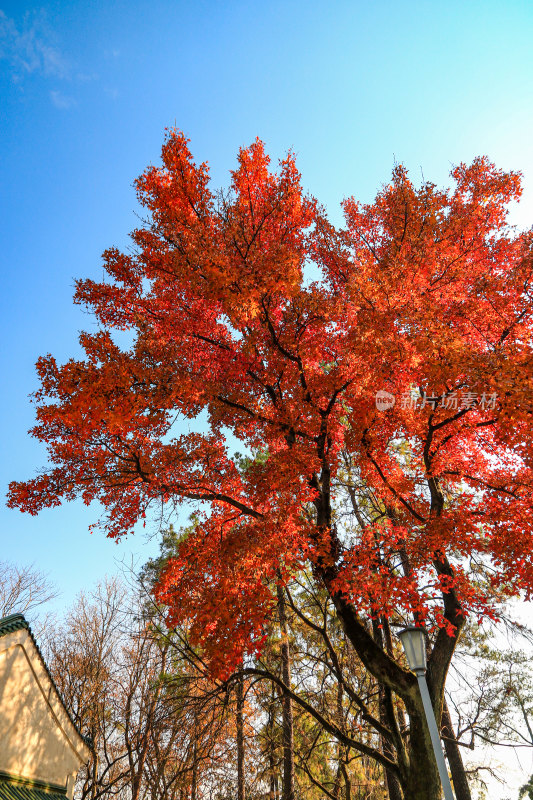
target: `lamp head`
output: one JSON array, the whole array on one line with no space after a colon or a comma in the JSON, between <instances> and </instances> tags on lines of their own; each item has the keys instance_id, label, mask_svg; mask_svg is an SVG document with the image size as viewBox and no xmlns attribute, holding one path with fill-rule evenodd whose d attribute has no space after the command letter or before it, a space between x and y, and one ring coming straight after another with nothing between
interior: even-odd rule
<instances>
[{"instance_id":1,"label":"lamp head","mask_svg":"<svg viewBox=\"0 0 533 800\"><path fill-rule=\"evenodd\" d=\"M401 642L410 668L414 673L425 673L427 667L426 652L426 634L424 629L413 626L408 626L398 633Z\"/></svg>"}]
</instances>

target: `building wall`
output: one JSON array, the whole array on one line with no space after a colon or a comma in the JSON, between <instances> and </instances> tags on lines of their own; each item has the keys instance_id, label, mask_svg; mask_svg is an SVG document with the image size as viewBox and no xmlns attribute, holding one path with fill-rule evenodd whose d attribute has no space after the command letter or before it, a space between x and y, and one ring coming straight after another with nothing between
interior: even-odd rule
<instances>
[{"instance_id":1,"label":"building wall","mask_svg":"<svg viewBox=\"0 0 533 800\"><path fill-rule=\"evenodd\" d=\"M27 631L19 630L0 638L0 772L68 789L71 797L74 779L81 764L88 760L90 751L75 729L62 704Z\"/></svg>"}]
</instances>

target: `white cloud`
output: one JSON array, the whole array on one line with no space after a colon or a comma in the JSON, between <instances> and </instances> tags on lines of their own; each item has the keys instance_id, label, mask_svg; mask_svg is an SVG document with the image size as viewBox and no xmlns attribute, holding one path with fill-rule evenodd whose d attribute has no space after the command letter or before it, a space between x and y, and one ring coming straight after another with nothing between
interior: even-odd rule
<instances>
[{"instance_id":1,"label":"white cloud","mask_svg":"<svg viewBox=\"0 0 533 800\"><path fill-rule=\"evenodd\" d=\"M19 28L14 20L6 16L4 12L0 10L0 59L6 60L11 67L14 79L19 81L26 75L34 73L41 74L47 77L64 78L69 77L70 67L67 61L58 48L54 46L51 34L47 27L44 12L38 12L26 13Z\"/></svg>"},{"instance_id":2,"label":"white cloud","mask_svg":"<svg viewBox=\"0 0 533 800\"><path fill-rule=\"evenodd\" d=\"M72 98L65 95L57 90L51 90L50 93L50 97L52 102L56 108L61 109L67 109L72 107L76 105L76 101Z\"/></svg>"},{"instance_id":3,"label":"white cloud","mask_svg":"<svg viewBox=\"0 0 533 800\"><path fill-rule=\"evenodd\" d=\"M87 72L78 72L76 75L76 79L81 82L85 83L93 81L98 80L100 76L97 72L85 73Z\"/></svg>"}]
</instances>

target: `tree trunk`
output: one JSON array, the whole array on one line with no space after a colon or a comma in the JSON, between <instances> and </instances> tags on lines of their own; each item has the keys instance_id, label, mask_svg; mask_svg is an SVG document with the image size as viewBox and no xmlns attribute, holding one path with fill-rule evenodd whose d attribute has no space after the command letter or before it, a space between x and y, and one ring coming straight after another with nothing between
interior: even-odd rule
<instances>
[{"instance_id":1,"label":"tree trunk","mask_svg":"<svg viewBox=\"0 0 533 800\"><path fill-rule=\"evenodd\" d=\"M342 763L341 765L344 781L345 795L344 800L351 800L351 780L346 764Z\"/></svg>"},{"instance_id":2,"label":"tree trunk","mask_svg":"<svg viewBox=\"0 0 533 800\"><path fill-rule=\"evenodd\" d=\"M92 763L92 771L91 794L91 798L95 798L97 796L98 786L98 775L99 757L95 747ZM96 739L92 739L93 743Z\"/></svg>"},{"instance_id":3,"label":"tree trunk","mask_svg":"<svg viewBox=\"0 0 533 800\"><path fill-rule=\"evenodd\" d=\"M430 736L429 730L423 709L421 699L419 704L408 704L407 710L410 723L409 760L409 767L403 787L404 797L408 800L440 800L442 796L442 788Z\"/></svg>"},{"instance_id":4,"label":"tree trunk","mask_svg":"<svg viewBox=\"0 0 533 800\"><path fill-rule=\"evenodd\" d=\"M404 800L404 795L402 791L401 784L397 776L390 770L385 769L385 779L389 800ZM382 743L383 753L392 759L394 759L395 753L394 749L388 740L382 737Z\"/></svg>"},{"instance_id":5,"label":"tree trunk","mask_svg":"<svg viewBox=\"0 0 533 800\"><path fill-rule=\"evenodd\" d=\"M269 800L277 800L277 777L275 767L275 753L274 730L274 703L276 699L274 684L272 684L271 700L268 713L268 722L267 726L268 736L268 752L269 784Z\"/></svg>"},{"instance_id":6,"label":"tree trunk","mask_svg":"<svg viewBox=\"0 0 533 800\"><path fill-rule=\"evenodd\" d=\"M339 741L337 744L337 770L332 793L335 800L339 800L341 791L342 769L342 763L345 752L345 748ZM342 682L338 679L337 686L337 724L340 730L344 730L344 723L343 700L344 695Z\"/></svg>"},{"instance_id":7,"label":"tree trunk","mask_svg":"<svg viewBox=\"0 0 533 800\"><path fill-rule=\"evenodd\" d=\"M443 705L442 724L442 733L445 737L444 744L452 778L454 793L457 800L472 800L467 778L459 746L456 738L447 703L445 698Z\"/></svg>"},{"instance_id":8,"label":"tree trunk","mask_svg":"<svg viewBox=\"0 0 533 800\"><path fill-rule=\"evenodd\" d=\"M283 695L282 700L283 753L283 783L282 800L294 800L294 756L293 733L293 718L291 698L287 695ZM283 587L278 584L277 590L279 619L281 632L281 647L282 679L285 685L290 688L291 682L291 673L290 652L288 634L284 591Z\"/></svg>"},{"instance_id":9,"label":"tree trunk","mask_svg":"<svg viewBox=\"0 0 533 800\"><path fill-rule=\"evenodd\" d=\"M383 684L379 684L379 709L380 721L390 729L397 725L394 708L392 700L392 693ZM372 621L372 626L374 638L381 648L385 647L390 656L392 653L392 643L390 639L390 630L387 625L385 620L381 620L381 628L377 619ZM391 769L385 769L385 780L387 791L389 796L389 800L403 800L404 796L402 790L400 781L397 775ZM382 752L393 761L397 760L397 754L394 746L387 736L380 735ZM387 696L390 700L387 706Z\"/></svg>"},{"instance_id":10,"label":"tree trunk","mask_svg":"<svg viewBox=\"0 0 533 800\"><path fill-rule=\"evenodd\" d=\"M236 716L237 738L237 800L245 800L245 785L244 762L244 720L243 716L244 702L244 679L242 671L240 671L237 680L237 709Z\"/></svg>"},{"instance_id":11,"label":"tree trunk","mask_svg":"<svg viewBox=\"0 0 533 800\"><path fill-rule=\"evenodd\" d=\"M340 800L342 773L341 763L342 755L342 746L339 744L337 747L337 769L333 786L332 790L332 794L335 800Z\"/></svg>"},{"instance_id":12,"label":"tree trunk","mask_svg":"<svg viewBox=\"0 0 533 800\"><path fill-rule=\"evenodd\" d=\"M191 800L197 800L197 784L198 780L197 769L197 752L196 733L196 729L194 734L193 753L192 773L191 786Z\"/></svg>"},{"instance_id":13,"label":"tree trunk","mask_svg":"<svg viewBox=\"0 0 533 800\"><path fill-rule=\"evenodd\" d=\"M274 760L273 749L270 745L269 756L269 800L277 800L277 794L276 777L274 769Z\"/></svg>"},{"instance_id":14,"label":"tree trunk","mask_svg":"<svg viewBox=\"0 0 533 800\"><path fill-rule=\"evenodd\" d=\"M379 683L388 688L402 699L406 707L410 725L407 758L397 762L397 770L390 766L399 777L404 796L408 800L439 800L442 796L442 788L422 702L415 676L403 667L381 647L359 616L357 608L338 589L338 564L342 547L332 522L330 498L330 467L324 462L320 475L314 477L313 487L319 491L315 501L317 529L323 534L329 534L327 552L315 562L315 572L328 591L346 635L363 664ZM455 636L450 636L445 628L441 628L436 636L428 661L427 679L433 706L436 711L436 717L440 720L447 671L454 651L458 636L464 625L464 614L457 596L453 589L442 593L444 617L455 628ZM434 565L439 576L453 577L453 570L445 557L435 557ZM432 484L433 494L437 491ZM324 548L323 539L319 544Z\"/></svg>"},{"instance_id":15,"label":"tree trunk","mask_svg":"<svg viewBox=\"0 0 533 800\"><path fill-rule=\"evenodd\" d=\"M439 800L442 796L442 788L425 715L416 679L412 673L400 669L375 641L374 637L366 631L359 621L353 607L334 592L329 593L333 600L347 636L365 665L381 684L387 686L402 697L405 704L409 721L409 737L406 762L395 780L387 785L392 786L399 781L405 800ZM433 705L437 705L440 713L440 706L432 694ZM432 692L432 683L429 679L430 692ZM443 685L440 694L442 698Z\"/></svg>"}]
</instances>

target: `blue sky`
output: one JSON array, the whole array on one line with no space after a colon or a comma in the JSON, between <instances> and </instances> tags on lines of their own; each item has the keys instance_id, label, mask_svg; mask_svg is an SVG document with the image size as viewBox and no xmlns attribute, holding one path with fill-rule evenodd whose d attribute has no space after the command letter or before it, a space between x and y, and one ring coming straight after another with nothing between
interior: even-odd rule
<instances>
[{"instance_id":1,"label":"blue sky","mask_svg":"<svg viewBox=\"0 0 533 800\"><path fill-rule=\"evenodd\" d=\"M268 3L163 0L116 2L0 2L0 87L2 210L0 215L2 280L1 307L2 443L1 482L29 477L46 461L45 449L26 435L34 416L27 395L36 388L34 363L39 355L52 351L61 361L78 352L77 333L92 323L71 300L75 277L101 276L101 252L110 245L127 246L127 234L137 223L133 181L149 162L157 162L165 127L175 125L189 135L196 158L210 161L214 185L224 185L239 146L261 136L275 160L294 148L306 188L319 198L335 221L340 221L339 202L352 194L367 202L389 176L395 160L404 162L414 175L445 184L451 165L486 153L501 167L524 171L524 200L512 217L521 227L532 224L533 166L531 135L533 128L533 5L530 0L421 2L329 2L272 0ZM140 534L118 545L87 531L99 510L72 504L31 517L1 507L2 559L37 564L61 587L61 606L115 567L115 558L143 562L156 547Z\"/></svg>"},{"instance_id":2,"label":"blue sky","mask_svg":"<svg viewBox=\"0 0 533 800\"><path fill-rule=\"evenodd\" d=\"M532 221L533 163L530 139L533 126L533 5L529 2L358 2L223 2L49 2L0 2L0 85L2 200L2 436L1 484L30 476L45 462L45 450L26 435L34 416L27 395L36 387L34 363L38 355L52 351L61 361L78 352L77 331L92 324L82 310L71 303L74 278L101 275L101 252L110 245L127 246L127 234L137 223L133 180L148 163L157 161L166 125L184 129L199 160L209 160L215 185L224 185L239 146L260 136L275 159L294 148L305 186L327 207L333 219L340 221L339 202L349 194L367 201L390 175L394 160L403 161L414 174L443 184L453 164L486 153L501 167L524 170L525 195L514 221L525 226ZM114 569L114 557L143 559L155 548L140 535L118 546L86 531L99 512L74 504L42 513L34 518L1 508L2 558L39 564L62 587L64 603L103 574Z\"/></svg>"}]
</instances>

